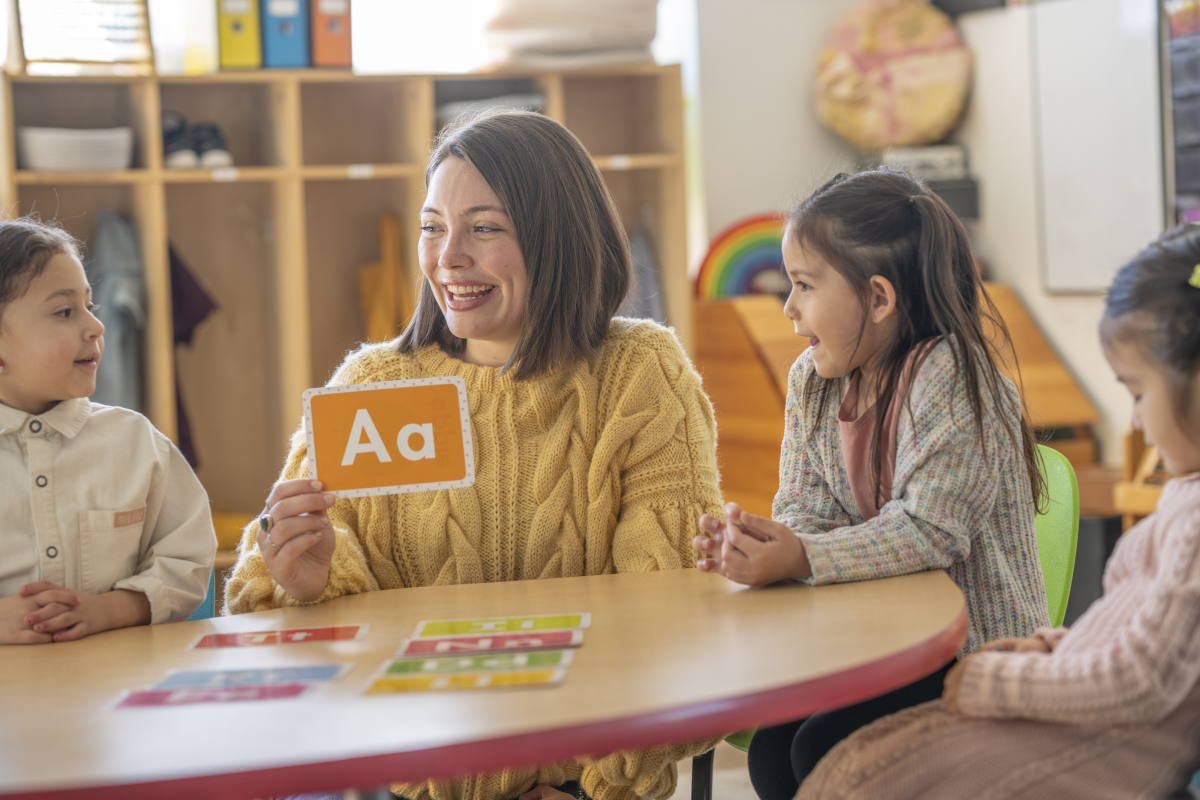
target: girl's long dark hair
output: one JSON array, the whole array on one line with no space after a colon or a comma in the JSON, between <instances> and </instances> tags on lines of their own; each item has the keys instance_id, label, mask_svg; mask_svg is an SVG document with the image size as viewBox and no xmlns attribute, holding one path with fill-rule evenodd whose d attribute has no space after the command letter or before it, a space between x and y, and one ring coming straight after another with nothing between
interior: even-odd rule
<instances>
[{"instance_id":1,"label":"girl's long dark hair","mask_svg":"<svg viewBox=\"0 0 1200 800\"><path fill-rule=\"evenodd\" d=\"M1025 412L1017 431L1001 411L1004 406L1003 377L998 365L1007 353L1013 354L1010 336L994 304L983 290L965 228L943 200L907 174L880 169L853 174L838 174L790 212L786 234L807 251L816 253L840 273L859 294L863 304L862 331L865 327L871 277L878 275L890 281L897 294L898 323L895 340L880 355L872 386L860 385L860 393L875 389L877 409L871 448L871 470L878 500L881 492L882 434L887 410L898 390L909 353L919 353L911 369L914 375L931 348L921 345L943 337L950 345L958 374L965 382L985 458L987 454L983 431L985 399L995 408L1013 446L1021 450L1028 473L1032 498L1039 511L1044 508L1047 493L1038 463L1032 427ZM818 402L818 418L823 418L834 382L813 373L803 389L807 400ZM985 319L994 335L985 334ZM1019 379L1014 353L1013 366Z\"/></svg>"}]
</instances>

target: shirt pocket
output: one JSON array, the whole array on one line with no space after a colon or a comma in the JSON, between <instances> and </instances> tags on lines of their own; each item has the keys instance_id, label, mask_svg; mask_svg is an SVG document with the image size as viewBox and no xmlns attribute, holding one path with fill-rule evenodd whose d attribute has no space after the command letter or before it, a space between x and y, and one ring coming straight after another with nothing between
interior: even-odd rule
<instances>
[{"instance_id":1,"label":"shirt pocket","mask_svg":"<svg viewBox=\"0 0 1200 800\"><path fill-rule=\"evenodd\" d=\"M134 575L141 558L141 541L146 511L144 507L119 511L92 510L79 512L79 529L82 581L82 589L85 593L98 594L111 591L115 583Z\"/></svg>"}]
</instances>

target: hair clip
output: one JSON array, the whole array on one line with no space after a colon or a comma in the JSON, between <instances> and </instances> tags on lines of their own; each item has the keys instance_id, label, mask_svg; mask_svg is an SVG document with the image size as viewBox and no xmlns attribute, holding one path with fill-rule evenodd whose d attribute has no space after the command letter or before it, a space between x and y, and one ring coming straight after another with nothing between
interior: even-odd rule
<instances>
[{"instance_id":1,"label":"hair clip","mask_svg":"<svg viewBox=\"0 0 1200 800\"><path fill-rule=\"evenodd\" d=\"M1193 273L1188 282L1189 285L1200 290L1200 264L1196 264L1193 270Z\"/></svg>"}]
</instances>

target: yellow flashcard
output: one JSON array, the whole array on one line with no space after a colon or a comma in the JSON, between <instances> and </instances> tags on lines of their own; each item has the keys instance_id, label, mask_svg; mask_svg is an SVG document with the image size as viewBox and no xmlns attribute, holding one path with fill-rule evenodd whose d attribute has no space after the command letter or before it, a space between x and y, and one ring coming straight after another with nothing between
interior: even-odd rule
<instances>
[{"instance_id":1,"label":"yellow flashcard","mask_svg":"<svg viewBox=\"0 0 1200 800\"><path fill-rule=\"evenodd\" d=\"M538 670L430 675L389 676L379 678L367 689L367 694L400 693L541 686L546 687L558 685L565 679L566 669Z\"/></svg>"}]
</instances>

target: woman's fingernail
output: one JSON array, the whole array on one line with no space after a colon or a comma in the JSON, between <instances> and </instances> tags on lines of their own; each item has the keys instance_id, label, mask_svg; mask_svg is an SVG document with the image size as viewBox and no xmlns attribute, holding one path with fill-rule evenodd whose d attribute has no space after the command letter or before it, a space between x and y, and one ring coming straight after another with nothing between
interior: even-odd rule
<instances>
[{"instance_id":1,"label":"woman's fingernail","mask_svg":"<svg viewBox=\"0 0 1200 800\"><path fill-rule=\"evenodd\" d=\"M323 483L319 481L311 481L311 486L313 490L317 491L321 491L323 488Z\"/></svg>"},{"instance_id":2,"label":"woman's fingernail","mask_svg":"<svg viewBox=\"0 0 1200 800\"><path fill-rule=\"evenodd\" d=\"M334 494L330 493L325 493L324 497L326 504L331 506L335 503L337 498Z\"/></svg>"},{"instance_id":3,"label":"woman's fingernail","mask_svg":"<svg viewBox=\"0 0 1200 800\"><path fill-rule=\"evenodd\" d=\"M315 538L320 539L323 535L323 531L316 531L315 534Z\"/></svg>"},{"instance_id":4,"label":"woman's fingernail","mask_svg":"<svg viewBox=\"0 0 1200 800\"><path fill-rule=\"evenodd\" d=\"M40 632L44 630L44 626L43 624L39 624L35 626L34 625L34 630Z\"/></svg>"}]
</instances>

